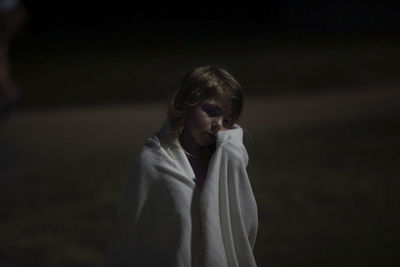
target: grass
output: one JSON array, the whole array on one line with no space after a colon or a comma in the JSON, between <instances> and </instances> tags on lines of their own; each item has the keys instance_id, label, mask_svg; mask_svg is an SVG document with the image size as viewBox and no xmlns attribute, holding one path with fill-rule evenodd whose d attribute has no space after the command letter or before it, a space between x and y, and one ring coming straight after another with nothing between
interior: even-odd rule
<instances>
[{"instance_id":1,"label":"grass","mask_svg":"<svg viewBox=\"0 0 400 267\"><path fill-rule=\"evenodd\" d=\"M2 208L0 257L8 261L49 266L58 266L74 264L91 265L101 265L107 245L107 239L110 233L115 215L123 180L126 175L132 156L132 151L108 151L101 155L95 155L83 156L71 162L64 162L62 158L45 162L36 162L36 167L28 171L21 177L17 177L6 187L2 187Z\"/></svg>"},{"instance_id":2,"label":"grass","mask_svg":"<svg viewBox=\"0 0 400 267\"><path fill-rule=\"evenodd\" d=\"M400 262L400 246L399 242L400 232L396 227L400 222L398 191L400 187L398 176L400 163L399 120L399 118L379 121L364 121L339 125L327 125L312 129L302 129L289 133L257 135L254 140L263 140L261 144L254 144L250 149L253 159L253 167L249 169L260 210L260 224L259 241L256 248L256 256L261 266L397 266Z\"/></svg>"},{"instance_id":3,"label":"grass","mask_svg":"<svg viewBox=\"0 0 400 267\"><path fill-rule=\"evenodd\" d=\"M255 250L258 266L398 266L400 262L400 230L396 227L400 224L399 193L400 185L398 178L400 162L399 119L394 117L377 120L362 120L350 123L331 124L279 133L253 132L253 141L248 146L250 157L249 173L259 208L259 232ZM82 155L71 160L64 160L62 154L21 167L22 171L15 174L9 182L0 188L0 262L50 266L86 265L98 266L102 265L109 238L115 218L123 182L127 175L131 161L140 144L134 144L129 147Z\"/></svg>"}]
</instances>

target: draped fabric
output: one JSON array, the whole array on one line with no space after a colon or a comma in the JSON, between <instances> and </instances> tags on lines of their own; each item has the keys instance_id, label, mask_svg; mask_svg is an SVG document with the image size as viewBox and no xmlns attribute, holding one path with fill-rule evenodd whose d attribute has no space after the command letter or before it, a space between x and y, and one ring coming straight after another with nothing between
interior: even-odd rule
<instances>
[{"instance_id":1,"label":"draped fabric","mask_svg":"<svg viewBox=\"0 0 400 267\"><path fill-rule=\"evenodd\" d=\"M168 152L161 146L159 137L163 135L163 130L149 139L137 156L126 186L118 220L111 238L106 264L110 266L194 266L209 267L240 266L256 266L253 252L258 226L256 203L246 171L248 156L242 141L244 131L236 124L232 130L218 132L216 150L211 158L206 179L201 192L195 182L195 175L184 151L177 145L171 146Z\"/></svg>"}]
</instances>

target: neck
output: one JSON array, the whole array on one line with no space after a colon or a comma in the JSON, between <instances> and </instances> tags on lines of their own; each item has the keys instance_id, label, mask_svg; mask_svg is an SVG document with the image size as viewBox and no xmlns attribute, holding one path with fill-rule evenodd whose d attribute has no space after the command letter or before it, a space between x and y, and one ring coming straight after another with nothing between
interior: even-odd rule
<instances>
[{"instance_id":1,"label":"neck","mask_svg":"<svg viewBox=\"0 0 400 267\"><path fill-rule=\"evenodd\" d=\"M189 133L188 135L184 130L181 135L179 137L179 141L181 145L187 153L188 152L191 156L195 157L199 157L200 156L201 146L197 144L193 138L192 138Z\"/></svg>"}]
</instances>

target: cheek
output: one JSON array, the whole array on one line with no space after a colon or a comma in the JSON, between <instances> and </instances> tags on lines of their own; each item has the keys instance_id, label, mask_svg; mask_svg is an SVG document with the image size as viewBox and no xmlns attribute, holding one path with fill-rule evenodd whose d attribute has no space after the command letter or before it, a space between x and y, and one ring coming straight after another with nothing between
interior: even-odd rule
<instances>
[{"instance_id":1,"label":"cheek","mask_svg":"<svg viewBox=\"0 0 400 267\"><path fill-rule=\"evenodd\" d=\"M204 129L208 129L210 127L211 123L211 119L207 116L203 114L199 114L197 117L197 120L199 128Z\"/></svg>"},{"instance_id":2,"label":"cheek","mask_svg":"<svg viewBox=\"0 0 400 267\"><path fill-rule=\"evenodd\" d=\"M196 135L201 132L208 129L210 124L211 124L210 119L201 112L201 111L198 110L188 115L185 122L185 128L194 135Z\"/></svg>"}]
</instances>

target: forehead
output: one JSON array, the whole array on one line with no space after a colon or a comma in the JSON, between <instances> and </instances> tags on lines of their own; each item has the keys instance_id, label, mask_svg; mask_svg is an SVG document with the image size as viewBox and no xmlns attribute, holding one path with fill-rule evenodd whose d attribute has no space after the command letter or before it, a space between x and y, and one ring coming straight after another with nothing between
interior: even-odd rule
<instances>
[{"instance_id":1,"label":"forehead","mask_svg":"<svg viewBox=\"0 0 400 267\"><path fill-rule=\"evenodd\" d=\"M221 111L224 115L225 116L232 117L231 106L226 99L222 97L215 93L214 94L210 94L204 97L200 102L200 104L205 104L213 106L221 110Z\"/></svg>"}]
</instances>

